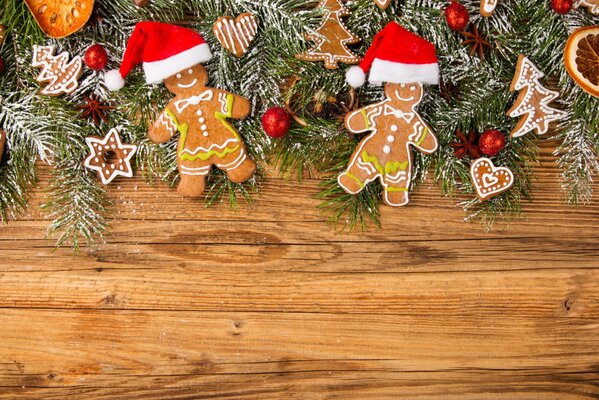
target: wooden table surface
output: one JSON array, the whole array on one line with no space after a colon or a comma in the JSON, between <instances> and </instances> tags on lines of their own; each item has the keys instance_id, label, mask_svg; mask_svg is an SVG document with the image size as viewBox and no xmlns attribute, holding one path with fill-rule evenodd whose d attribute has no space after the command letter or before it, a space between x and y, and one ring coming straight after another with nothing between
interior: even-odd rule
<instances>
[{"instance_id":1,"label":"wooden table surface","mask_svg":"<svg viewBox=\"0 0 599 400\"><path fill-rule=\"evenodd\" d=\"M9 399L397 399L598 399L599 393L599 201L578 209L562 205L556 171L547 146L539 168L533 202L525 204L526 218L486 233L479 224L462 223L463 212L433 184L416 191L408 208L383 210L384 229L359 233L335 232L317 209L318 180L306 180L303 185L270 177L255 207L231 211L225 205L206 210L201 203L183 199L162 183L150 188L140 179L120 180L111 187L116 208L113 234L107 237L107 243L73 255L69 248L53 251L53 241L43 240L48 222L37 209L39 195L27 216L0 228L0 399Z\"/></svg>"}]
</instances>

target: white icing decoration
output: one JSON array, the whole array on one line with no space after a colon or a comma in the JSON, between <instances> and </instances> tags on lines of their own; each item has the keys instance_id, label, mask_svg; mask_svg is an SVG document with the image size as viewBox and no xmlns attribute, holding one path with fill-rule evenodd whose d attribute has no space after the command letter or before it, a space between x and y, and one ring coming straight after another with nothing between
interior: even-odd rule
<instances>
[{"instance_id":1,"label":"white icing decoration","mask_svg":"<svg viewBox=\"0 0 599 400\"><path fill-rule=\"evenodd\" d=\"M39 46L35 45L33 48L33 56L32 67L43 68L35 81L42 83L47 82L46 86L40 90L40 94L55 96L62 94L68 94L74 92L79 86L78 80L82 71L82 57L76 56L68 63L69 55L66 51L56 56L53 55L55 48L54 46Z\"/></svg>"},{"instance_id":2,"label":"white icing decoration","mask_svg":"<svg viewBox=\"0 0 599 400\"><path fill-rule=\"evenodd\" d=\"M536 130L537 134L541 135L547 133L550 122L559 120L565 117L568 113L548 106L552 101L559 97L559 92L550 90L541 85L539 81L544 75L527 57L521 56L516 69L520 73L513 78L512 87L515 90L526 90L523 97L519 97L517 102L508 112L509 117L516 117L528 114L524 123L519 129L514 130L511 134L512 137L519 137L531 131ZM531 101L535 93L541 94L542 98L538 105L539 109L535 109Z\"/></svg>"},{"instance_id":3,"label":"white icing decoration","mask_svg":"<svg viewBox=\"0 0 599 400\"><path fill-rule=\"evenodd\" d=\"M109 184L116 176L133 177L133 171L131 165L131 160L137 150L137 146L128 144L123 144L121 141L118 128L112 128L104 138L89 137L85 139L91 152L84 162L85 167L98 172L104 185ZM126 150L124 158L119 160L122 168L116 169L116 164L110 164L109 167L104 163L97 165L98 160L103 159L102 149L107 149L107 142L116 142L115 149ZM91 164L93 160L96 164Z\"/></svg>"}]
</instances>

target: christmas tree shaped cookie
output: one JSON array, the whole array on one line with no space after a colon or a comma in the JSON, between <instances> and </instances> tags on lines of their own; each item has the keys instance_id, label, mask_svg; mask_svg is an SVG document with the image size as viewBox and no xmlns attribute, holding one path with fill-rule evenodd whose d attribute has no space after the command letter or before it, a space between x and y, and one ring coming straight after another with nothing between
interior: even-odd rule
<instances>
[{"instance_id":1,"label":"christmas tree shaped cookie","mask_svg":"<svg viewBox=\"0 0 599 400\"><path fill-rule=\"evenodd\" d=\"M412 172L412 150L417 150L425 154L431 154L438 149L438 140L430 128L415 109L423 97L423 83L438 84L438 62L433 44L406 30L395 22L391 22L382 31L378 33L360 65L349 69L347 76L348 81L354 88L364 83L366 73L370 72L369 79L371 83L385 82L385 93L386 97L383 101L369 105L348 114L345 119L345 124L350 133L370 133L360 143L352 155L347 170L338 177L339 184L349 194L358 194L370 182L379 179L384 189L384 202L391 206L402 206L407 204L409 200L408 192L410 187Z\"/></svg>"},{"instance_id":2,"label":"christmas tree shaped cookie","mask_svg":"<svg viewBox=\"0 0 599 400\"><path fill-rule=\"evenodd\" d=\"M69 94L75 91L79 85L78 80L82 72L82 60L80 56L76 56L69 63L69 55L66 51L54 57L54 46L39 46L35 45L33 49L33 59L32 66L42 69L36 80L41 83L47 83L45 87L39 91L40 94L51 96L57 96L63 94Z\"/></svg>"},{"instance_id":3,"label":"christmas tree shaped cookie","mask_svg":"<svg viewBox=\"0 0 599 400\"><path fill-rule=\"evenodd\" d=\"M544 134L548 131L550 122L564 118L567 114L563 111L548 106L552 101L559 97L559 93L548 89L541 85L538 80L545 75L526 57L520 54L518 61L515 76L510 87L510 91L520 91L519 95L515 103L507 113L511 117L523 116L512 132L511 137L519 137L531 131L535 130L538 135Z\"/></svg>"},{"instance_id":4,"label":"christmas tree shaped cookie","mask_svg":"<svg viewBox=\"0 0 599 400\"><path fill-rule=\"evenodd\" d=\"M321 0L317 7L324 9L325 14L323 23L316 30L317 34L308 34L306 38L314 43L313 47L309 49L306 53L296 55L296 58L307 61L324 61L326 69L337 69L339 61L346 64L357 64L362 59L348 49L347 45L359 43L361 39L349 31L344 25L341 19L350 15L349 11L340 0Z\"/></svg>"}]
</instances>

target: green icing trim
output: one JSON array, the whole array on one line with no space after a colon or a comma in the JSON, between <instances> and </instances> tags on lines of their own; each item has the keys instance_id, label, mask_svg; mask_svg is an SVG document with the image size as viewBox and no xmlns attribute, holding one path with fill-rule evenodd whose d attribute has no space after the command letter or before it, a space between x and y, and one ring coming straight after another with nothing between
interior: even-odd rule
<instances>
[{"instance_id":1,"label":"green icing trim","mask_svg":"<svg viewBox=\"0 0 599 400\"><path fill-rule=\"evenodd\" d=\"M227 155L233 153L241 147L239 145L233 148L227 148L221 152L215 150L211 150L207 152L203 153L199 153L195 155L185 154L180 155L180 160L185 161L194 161L198 159L205 161L211 157L215 155L219 158L223 158Z\"/></svg>"},{"instance_id":2,"label":"green icing trim","mask_svg":"<svg viewBox=\"0 0 599 400\"><path fill-rule=\"evenodd\" d=\"M425 126L424 132L422 136L418 142L417 141L416 146L420 146L424 141L426 138L428 134L428 128L429 127Z\"/></svg>"},{"instance_id":3,"label":"green icing trim","mask_svg":"<svg viewBox=\"0 0 599 400\"><path fill-rule=\"evenodd\" d=\"M406 171L409 166L409 161L402 162L398 162L392 161L387 163L384 168L381 166L379 161L376 156L370 156L367 151L363 151L362 155L362 159L366 162L373 164L380 175L385 175L394 173L399 170Z\"/></svg>"},{"instance_id":4,"label":"green icing trim","mask_svg":"<svg viewBox=\"0 0 599 400\"><path fill-rule=\"evenodd\" d=\"M218 111L215 112L215 117L222 123L224 127L232 133L237 139L242 141L233 125L230 124L227 120L227 118L231 118L232 116L234 101L234 96L231 94L227 94L226 99L226 105L227 109L225 114Z\"/></svg>"},{"instance_id":5,"label":"green icing trim","mask_svg":"<svg viewBox=\"0 0 599 400\"><path fill-rule=\"evenodd\" d=\"M219 158L223 158L226 156L239 150L241 146L239 145L233 148L227 148L220 152L215 150L211 150L207 152L194 155L184 154L182 149L179 153L179 159L182 161L194 161L199 159L206 162L210 157L215 156ZM227 97L227 115L219 112L215 112L215 117L223 123L224 127L232 133L239 140L241 140L233 126L226 121L226 119L232 117L232 110L234 102L234 96L230 94ZM188 123L182 124L179 123L177 118L171 110L167 108L166 112L168 116L176 126L180 134L182 143L181 148L185 150L189 127Z\"/></svg>"},{"instance_id":6,"label":"green icing trim","mask_svg":"<svg viewBox=\"0 0 599 400\"><path fill-rule=\"evenodd\" d=\"M361 115L363 116L366 127L366 128L370 128L370 124L368 119L367 114L365 109L362 109L361 111Z\"/></svg>"},{"instance_id":7,"label":"green icing trim","mask_svg":"<svg viewBox=\"0 0 599 400\"><path fill-rule=\"evenodd\" d=\"M364 188L364 185L358 177L353 174L349 172L346 172L346 175L351 178L355 180L360 186L362 188Z\"/></svg>"}]
</instances>

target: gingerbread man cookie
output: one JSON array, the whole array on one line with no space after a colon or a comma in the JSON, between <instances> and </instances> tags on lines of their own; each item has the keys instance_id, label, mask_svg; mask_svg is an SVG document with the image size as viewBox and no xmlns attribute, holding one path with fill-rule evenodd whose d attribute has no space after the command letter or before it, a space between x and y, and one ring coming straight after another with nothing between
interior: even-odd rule
<instances>
[{"instance_id":1,"label":"gingerbread man cookie","mask_svg":"<svg viewBox=\"0 0 599 400\"><path fill-rule=\"evenodd\" d=\"M189 197L200 197L205 190L205 180L213 165L224 171L233 182L241 183L251 178L256 170L256 165L248 156L243 140L233 125L228 122L229 118L240 119L249 115L251 106L248 100L240 96L207 86L207 72L202 65L198 64L166 79L165 86L177 96L170 101L150 130L149 137L156 143L164 143L180 132L177 156L181 180L178 187L179 194Z\"/></svg>"},{"instance_id":2,"label":"gingerbread man cookie","mask_svg":"<svg viewBox=\"0 0 599 400\"><path fill-rule=\"evenodd\" d=\"M365 185L379 178L384 188L384 201L389 206L402 206L407 204L412 171L412 161L411 146L426 154L430 154L438 149L438 139L414 109L422 101L423 87L420 83L403 84L387 83L385 87L386 99L381 102L364 107L347 115L345 121L346 128L352 133L372 132L359 145L352 156L348 169L338 177L338 182L345 191L351 194L356 194L363 190Z\"/></svg>"}]
</instances>

